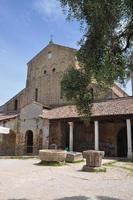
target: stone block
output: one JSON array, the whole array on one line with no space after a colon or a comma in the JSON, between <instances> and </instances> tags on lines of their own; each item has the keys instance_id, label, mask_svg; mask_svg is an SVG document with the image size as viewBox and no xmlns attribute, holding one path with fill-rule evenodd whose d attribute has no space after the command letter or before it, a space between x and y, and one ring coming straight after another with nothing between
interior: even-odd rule
<instances>
[{"instance_id":1,"label":"stone block","mask_svg":"<svg viewBox=\"0 0 133 200\"><path fill-rule=\"evenodd\" d=\"M39 157L41 161L54 162L65 162L66 156L67 152L66 154L66 151L60 150L55 150L51 149L53 150L48 149L46 150L40 150L39 153Z\"/></svg>"},{"instance_id":2,"label":"stone block","mask_svg":"<svg viewBox=\"0 0 133 200\"><path fill-rule=\"evenodd\" d=\"M104 151L99 151L91 150L87 150L89 151L84 151L83 154L83 156L86 160L86 165L90 167L101 167L102 161L102 159L104 155Z\"/></svg>"},{"instance_id":3,"label":"stone block","mask_svg":"<svg viewBox=\"0 0 133 200\"><path fill-rule=\"evenodd\" d=\"M68 152L66 158L66 162L72 162L70 163L75 162L82 161L83 160L83 156L82 153L78 152Z\"/></svg>"}]
</instances>

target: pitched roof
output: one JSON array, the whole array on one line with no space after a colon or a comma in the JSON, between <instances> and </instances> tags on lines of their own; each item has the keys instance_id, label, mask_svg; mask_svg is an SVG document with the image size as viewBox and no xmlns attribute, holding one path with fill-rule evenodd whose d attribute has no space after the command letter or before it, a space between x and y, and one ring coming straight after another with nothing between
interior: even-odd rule
<instances>
[{"instance_id":1,"label":"pitched roof","mask_svg":"<svg viewBox=\"0 0 133 200\"><path fill-rule=\"evenodd\" d=\"M27 64L31 63L34 59L35 59L41 54L48 48L51 46L56 47L62 48L68 50L77 51L77 50L71 47L64 46L59 44L54 43L50 44L50 43L41 50L34 56L33 57Z\"/></svg>"},{"instance_id":2,"label":"pitched roof","mask_svg":"<svg viewBox=\"0 0 133 200\"><path fill-rule=\"evenodd\" d=\"M119 86L115 83L112 88L112 91L119 97L128 97L129 95Z\"/></svg>"},{"instance_id":3,"label":"pitched roof","mask_svg":"<svg viewBox=\"0 0 133 200\"><path fill-rule=\"evenodd\" d=\"M12 119L17 117L18 115L18 113L0 113L0 121Z\"/></svg>"},{"instance_id":4,"label":"pitched roof","mask_svg":"<svg viewBox=\"0 0 133 200\"><path fill-rule=\"evenodd\" d=\"M133 114L133 97L126 97L124 98L120 98L108 100L101 102L99 102L93 103L92 110L92 116L94 117L118 115L129 115ZM43 113L39 116L45 119L54 119L71 118L78 118L79 116L75 105L67 105L69 106L64 106L55 108L50 110L43 110Z\"/></svg>"}]
</instances>

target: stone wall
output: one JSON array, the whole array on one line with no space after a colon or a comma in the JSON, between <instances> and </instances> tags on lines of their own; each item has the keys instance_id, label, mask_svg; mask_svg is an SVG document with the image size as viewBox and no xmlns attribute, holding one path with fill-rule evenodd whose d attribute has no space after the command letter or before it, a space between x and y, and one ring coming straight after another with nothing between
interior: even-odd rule
<instances>
[{"instance_id":1,"label":"stone wall","mask_svg":"<svg viewBox=\"0 0 133 200\"><path fill-rule=\"evenodd\" d=\"M16 119L12 119L4 121L4 123L2 122L0 122L0 126L3 126L11 129L9 134L5 135L7 134L0 134L0 155L15 155L16 142L17 132L18 127L17 118Z\"/></svg>"}]
</instances>

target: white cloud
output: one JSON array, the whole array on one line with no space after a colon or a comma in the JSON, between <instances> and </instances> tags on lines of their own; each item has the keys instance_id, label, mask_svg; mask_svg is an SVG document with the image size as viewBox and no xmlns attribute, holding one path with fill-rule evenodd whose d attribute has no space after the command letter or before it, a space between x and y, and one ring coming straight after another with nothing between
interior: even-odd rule
<instances>
[{"instance_id":1,"label":"white cloud","mask_svg":"<svg viewBox=\"0 0 133 200\"><path fill-rule=\"evenodd\" d=\"M63 16L62 10L60 6L60 4L58 0L35 0L33 7L34 9L35 10L40 14L42 15L44 19L53 20L54 20Z\"/></svg>"}]
</instances>

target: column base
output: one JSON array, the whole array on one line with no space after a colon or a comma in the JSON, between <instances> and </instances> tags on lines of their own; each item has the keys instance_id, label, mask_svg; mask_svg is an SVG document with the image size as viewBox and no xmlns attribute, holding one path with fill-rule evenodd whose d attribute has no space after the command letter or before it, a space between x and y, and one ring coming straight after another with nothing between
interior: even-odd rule
<instances>
[{"instance_id":1,"label":"column base","mask_svg":"<svg viewBox=\"0 0 133 200\"><path fill-rule=\"evenodd\" d=\"M127 155L128 160L129 159L133 159L133 152L128 152Z\"/></svg>"},{"instance_id":2,"label":"column base","mask_svg":"<svg viewBox=\"0 0 133 200\"><path fill-rule=\"evenodd\" d=\"M98 167L91 167L87 165L84 165L82 169L82 171L89 172L106 172L106 168L104 166Z\"/></svg>"}]
</instances>

